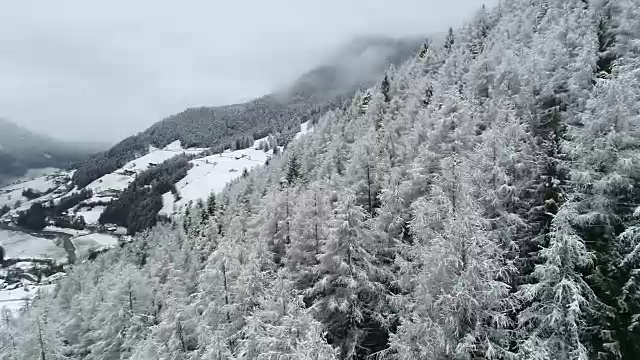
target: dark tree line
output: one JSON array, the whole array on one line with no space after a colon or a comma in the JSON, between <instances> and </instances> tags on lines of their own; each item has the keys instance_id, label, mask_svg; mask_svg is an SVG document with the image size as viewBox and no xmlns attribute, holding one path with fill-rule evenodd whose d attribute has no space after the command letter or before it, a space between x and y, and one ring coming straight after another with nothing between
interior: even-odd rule
<instances>
[{"instance_id":1,"label":"dark tree line","mask_svg":"<svg viewBox=\"0 0 640 360\"><path fill-rule=\"evenodd\" d=\"M44 194L36 190L29 188L22 191L22 196L28 199L28 200L32 200L40 197Z\"/></svg>"},{"instance_id":2,"label":"dark tree line","mask_svg":"<svg viewBox=\"0 0 640 360\"><path fill-rule=\"evenodd\" d=\"M20 213L17 220L18 225L28 229L35 230L42 230L47 224L46 219L47 213L45 209L41 203L35 202L37 203L32 204L28 210Z\"/></svg>"},{"instance_id":3,"label":"dark tree line","mask_svg":"<svg viewBox=\"0 0 640 360\"><path fill-rule=\"evenodd\" d=\"M84 221L72 221L68 219L59 218L64 212L77 205L82 201L91 198L93 191L86 189L81 190L81 191L61 198L59 202L55 205L52 200L46 203L36 202L30 206L28 210L20 212L17 221L18 225L33 230L42 230L47 224L46 217L53 217L56 226L75 228L79 229L83 229L85 225ZM2 211L0 211L0 216L2 215Z\"/></svg>"},{"instance_id":4,"label":"dark tree line","mask_svg":"<svg viewBox=\"0 0 640 360\"><path fill-rule=\"evenodd\" d=\"M59 215L63 212L77 205L82 201L91 198L93 195L92 191L88 189L83 189L81 191L61 198L57 205L51 206L52 210L52 215Z\"/></svg>"},{"instance_id":5,"label":"dark tree line","mask_svg":"<svg viewBox=\"0 0 640 360\"><path fill-rule=\"evenodd\" d=\"M122 193L117 200L110 203L100 217L99 222L103 224L110 223L126 227L129 233L134 234L140 231L151 227L158 222L158 213L162 207L162 194L175 191L175 183L186 176L192 165L189 161L192 157L187 155L179 155L141 173Z\"/></svg>"}]
</instances>

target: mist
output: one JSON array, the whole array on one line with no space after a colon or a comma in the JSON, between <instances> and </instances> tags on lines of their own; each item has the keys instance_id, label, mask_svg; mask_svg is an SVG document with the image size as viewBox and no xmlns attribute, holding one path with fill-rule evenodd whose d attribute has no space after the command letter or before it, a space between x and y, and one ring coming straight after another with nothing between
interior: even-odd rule
<instances>
[{"instance_id":1,"label":"mist","mask_svg":"<svg viewBox=\"0 0 640 360\"><path fill-rule=\"evenodd\" d=\"M383 1L359 0L347 1L333 0L301 2L290 0L213 2L201 0L179 2L146 0L131 2L120 0L97 4L79 0L64 0L53 2L31 1L7 2L0 13L0 47L3 51L0 61L0 116L36 132L64 140L113 142L140 131L169 115L194 106L212 106L243 102L286 86L300 75L329 60L336 50L360 36L416 37L444 31L450 26L459 26L481 7L481 3L471 0L433 1L417 0ZM379 54L363 53L359 61L374 61ZM358 62L350 63L357 75Z\"/></svg>"}]
</instances>

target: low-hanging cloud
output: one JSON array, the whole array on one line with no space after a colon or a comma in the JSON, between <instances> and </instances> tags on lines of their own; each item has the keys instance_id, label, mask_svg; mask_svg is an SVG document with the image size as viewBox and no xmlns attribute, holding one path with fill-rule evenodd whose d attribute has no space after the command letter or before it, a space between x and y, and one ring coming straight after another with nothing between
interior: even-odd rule
<instances>
[{"instance_id":1,"label":"low-hanging cloud","mask_svg":"<svg viewBox=\"0 0 640 360\"><path fill-rule=\"evenodd\" d=\"M95 2L79 0L41 1L24 0L4 3L0 14L0 115L37 132L65 139L78 140L114 141L141 130L164 117L192 106L229 104L248 100L282 87L302 73L323 62L332 51L354 37L368 35L403 36L425 35L459 25L483 4L475 0L426 1L422 0L318 0L306 1L290 0L186 1L152 0Z\"/></svg>"}]
</instances>

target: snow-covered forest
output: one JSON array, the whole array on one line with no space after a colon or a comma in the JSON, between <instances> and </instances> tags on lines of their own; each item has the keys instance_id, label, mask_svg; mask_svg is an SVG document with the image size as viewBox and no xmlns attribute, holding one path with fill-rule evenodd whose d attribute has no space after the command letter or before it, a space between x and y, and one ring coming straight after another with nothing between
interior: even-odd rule
<instances>
[{"instance_id":1,"label":"snow-covered forest","mask_svg":"<svg viewBox=\"0 0 640 360\"><path fill-rule=\"evenodd\" d=\"M391 68L377 86L354 96L350 107L325 113L310 133L292 141L281 154L237 180L207 202L191 208L172 224L164 224L137 235L135 241L77 266L51 293L44 293L20 313L3 312L0 321L0 359L367 359L639 359L640 355L640 4L638 0L505 0L493 9L482 9L461 29L450 31L444 42L427 42L418 54L402 66Z\"/></svg>"}]
</instances>

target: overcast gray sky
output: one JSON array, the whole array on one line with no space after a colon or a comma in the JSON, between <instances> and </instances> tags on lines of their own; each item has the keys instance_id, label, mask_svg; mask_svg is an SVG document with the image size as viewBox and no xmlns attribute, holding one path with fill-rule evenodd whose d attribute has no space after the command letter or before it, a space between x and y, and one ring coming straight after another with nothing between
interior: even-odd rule
<instances>
[{"instance_id":1,"label":"overcast gray sky","mask_svg":"<svg viewBox=\"0 0 640 360\"><path fill-rule=\"evenodd\" d=\"M171 114L192 106L229 104L248 100L280 87L319 63L335 48L357 36L370 35L407 36L443 31L450 26L458 26L482 5L478 0L184 0L121 0L99 1L74 0L4 1L0 10L0 116L44 134L64 139L77 140L115 141L141 130Z\"/></svg>"}]
</instances>

